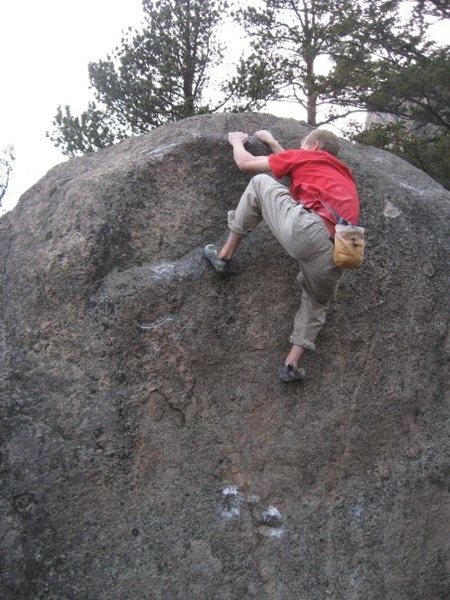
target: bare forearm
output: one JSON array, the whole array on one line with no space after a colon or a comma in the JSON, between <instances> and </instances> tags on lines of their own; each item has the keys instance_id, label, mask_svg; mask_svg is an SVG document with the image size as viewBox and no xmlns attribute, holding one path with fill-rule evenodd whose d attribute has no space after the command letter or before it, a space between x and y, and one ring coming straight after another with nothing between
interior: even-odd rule
<instances>
[{"instance_id":1,"label":"bare forearm","mask_svg":"<svg viewBox=\"0 0 450 600\"><path fill-rule=\"evenodd\" d=\"M274 140L269 143L268 144L272 152L272 153L276 154L284 151L284 148L275 140Z\"/></svg>"},{"instance_id":2,"label":"bare forearm","mask_svg":"<svg viewBox=\"0 0 450 600\"><path fill-rule=\"evenodd\" d=\"M233 145L233 157L236 164L239 169L245 169L246 165L255 157L245 149L243 144L239 142L235 142Z\"/></svg>"},{"instance_id":3,"label":"bare forearm","mask_svg":"<svg viewBox=\"0 0 450 600\"><path fill-rule=\"evenodd\" d=\"M230 132L228 136L228 140L233 149L233 158L238 168L242 171L259 173L271 171L270 170L268 158L264 156L254 156L244 148L244 145L248 139L248 135L242 132Z\"/></svg>"},{"instance_id":4,"label":"bare forearm","mask_svg":"<svg viewBox=\"0 0 450 600\"><path fill-rule=\"evenodd\" d=\"M279 153L284 151L284 149L274 137L269 130L258 130L255 134L262 142L269 146L270 150L275 154Z\"/></svg>"}]
</instances>

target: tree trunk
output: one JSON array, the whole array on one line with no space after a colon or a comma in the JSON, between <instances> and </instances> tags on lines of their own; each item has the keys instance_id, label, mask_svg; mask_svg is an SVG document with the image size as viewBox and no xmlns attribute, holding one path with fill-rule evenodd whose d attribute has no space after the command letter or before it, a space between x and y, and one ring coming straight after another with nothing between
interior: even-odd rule
<instances>
[{"instance_id":1,"label":"tree trunk","mask_svg":"<svg viewBox=\"0 0 450 600\"><path fill-rule=\"evenodd\" d=\"M316 126L317 122L317 95L315 83L314 66L314 59L306 59L306 74L305 83L307 99L307 123L312 126Z\"/></svg>"}]
</instances>

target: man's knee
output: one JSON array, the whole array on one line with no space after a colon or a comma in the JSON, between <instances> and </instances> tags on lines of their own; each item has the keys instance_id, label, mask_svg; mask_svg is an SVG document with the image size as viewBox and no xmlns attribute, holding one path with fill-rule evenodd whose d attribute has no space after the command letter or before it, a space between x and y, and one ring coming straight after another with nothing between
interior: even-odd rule
<instances>
[{"instance_id":1,"label":"man's knee","mask_svg":"<svg viewBox=\"0 0 450 600\"><path fill-rule=\"evenodd\" d=\"M271 182L276 181L271 176L265 173L261 173L263 174L258 174L253 176L251 179L252 181L256 183L267 182Z\"/></svg>"},{"instance_id":2,"label":"man's knee","mask_svg":"<svg viewBox=\"0 0 450 600\"><path fill-rule=\"evenodd\" d=\"M288 196L289 198L289 193L286 187L278 182L278 181L268 174L259 174L252 177L250 184L252 187L254 195L258 200L258 202L271 201L281 197Z\"/></svg>"},{"instance_id":3,"label":"man's knee","mask_svg":"<svg viewBox=\"0 0 450 600\"><path fill-rule=\"evenodd\" d=\"M266 174L257 174L251 178L251 183L255 189L259 192L272 184L278 183L270 175Z\"/></svg>"}]
</instances>

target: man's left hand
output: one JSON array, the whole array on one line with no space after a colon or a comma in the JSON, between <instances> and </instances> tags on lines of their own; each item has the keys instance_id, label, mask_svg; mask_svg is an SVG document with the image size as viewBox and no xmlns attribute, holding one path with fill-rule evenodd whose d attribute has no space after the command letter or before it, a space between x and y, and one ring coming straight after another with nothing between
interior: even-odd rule
<instances>
[{"instance_id":1,"label":"man's left hand","mask_svg":"<svg viewBox=\"0 0 450 600\"><path fill-rule=\"evenodd\" d=\"M241 132L230 132L228 135L228 142L233 146L238 143L240 143L245 144L248 140L249 137L247 133Z\"/></svg>"}]
</instances>

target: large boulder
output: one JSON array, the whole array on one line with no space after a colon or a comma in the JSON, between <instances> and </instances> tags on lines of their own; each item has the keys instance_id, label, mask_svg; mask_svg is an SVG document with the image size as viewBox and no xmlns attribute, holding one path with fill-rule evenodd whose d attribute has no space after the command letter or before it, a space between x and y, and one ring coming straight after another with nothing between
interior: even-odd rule
<instances>
[{"instance_id":1,"label":"large boulder","mask_svg":"<svg viewBox=\"0 0 450 600\"><path fill-rule=\"evenodd\" d=\"M285 147L296 147L308 128L301 123L260 113L195 117L55 167L23 196L16 209L1 219L1 314L0 337L1 401L1 600L243 600L324 600L428 600L448 597L448 469L445 465L447 407L445 403L447 237L450 194L421 171L383 151L343 142L342 158L353 169L362 197L362 223L367 229L367 256L360 270L346 272L314 354L306 356L307 381L302 385L283 385L277 377L299 301L296 266L262 225L243 243L228 278L217 276L200 256L204 243L224 240L227 209L234 207L249 178L236 169L225 134L231 130L270 129ZM249 148L259 154L264 150L254 139Z\"/></svg>"}]
</instances>

